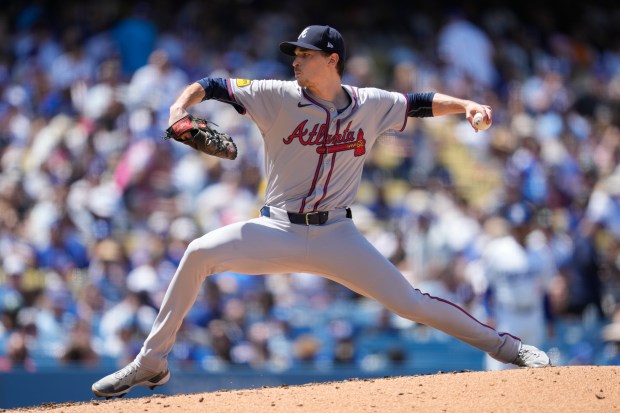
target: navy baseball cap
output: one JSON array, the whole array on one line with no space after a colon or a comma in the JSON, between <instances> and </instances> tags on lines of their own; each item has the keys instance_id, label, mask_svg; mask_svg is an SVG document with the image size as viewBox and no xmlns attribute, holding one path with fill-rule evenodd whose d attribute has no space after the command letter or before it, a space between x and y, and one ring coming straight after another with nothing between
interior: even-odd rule
<instances>
[{"instance_id":1,"label":"navy baseball cap","mask_svg":"<svg viewBox=\"0 0 620 413\"><path fill-rule=\"evenodd\" d=\"M335 29L329 26L317 25L313 25L305 28L299 36L297 41L293 42L282 42L279 49L284 53L288 55L294 56L294 52L296 47L312 50L318 50L330 53L337 53L342 61L346 56L346 51L344 41L340 33Z\"/></svg>"}]
</instances>

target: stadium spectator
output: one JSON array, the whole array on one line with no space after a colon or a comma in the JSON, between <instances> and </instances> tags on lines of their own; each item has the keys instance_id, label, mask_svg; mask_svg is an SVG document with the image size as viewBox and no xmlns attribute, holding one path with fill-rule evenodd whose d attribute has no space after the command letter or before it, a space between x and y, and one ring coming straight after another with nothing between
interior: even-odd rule
<instances>
[{"instance_id":1,"label":"stadium spectator","mask_svg":"<svg viewBox=\"0 0 620 413\"><path fill-rule=\"evenodd\" d=\"M493 230L497 231L483 248L481 252L482 266L488 285L485 298L489 323L499 329L512 328L516 335L522 339L543 347L546 337L550 316L547 306L549 288L553 277L557 276L557 269L551 252L543 235L536 226L535 210L526 203L522 202L507 206L505 217L494 217ZM497 370L512 368L495 362L488 357L486 361L486 369Z\"/></svg>"}]
</instances>

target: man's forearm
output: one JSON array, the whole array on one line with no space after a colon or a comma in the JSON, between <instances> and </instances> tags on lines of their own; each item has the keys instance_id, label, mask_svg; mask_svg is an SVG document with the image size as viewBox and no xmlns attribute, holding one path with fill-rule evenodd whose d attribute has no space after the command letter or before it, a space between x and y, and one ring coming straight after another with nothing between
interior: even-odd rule
<instances>
[{"instance_id":1,"label":"man's forearm","mask_svg":"<svg viewBox=\"0 0 620 413\"><path fill-rule=\"evenodd\" d=\"M438 116L463 113L466 113L468 106L474 104L471 101L457 98L447 95L439 93L435 93L432 104L433 116Z\"/></svg>"},{"instance_id":2,"label":"man's forearm","mask_svg":"<svg viewBox=\"0 0 620 413\"><path fill-rule=\"evenodd\" d=\"M203 87L198 83L193 83L185 88L170 108L170 121L171 123L179 119L187 114L187 109L203 101L205 93Z\"/></svg>"}]
</instances>

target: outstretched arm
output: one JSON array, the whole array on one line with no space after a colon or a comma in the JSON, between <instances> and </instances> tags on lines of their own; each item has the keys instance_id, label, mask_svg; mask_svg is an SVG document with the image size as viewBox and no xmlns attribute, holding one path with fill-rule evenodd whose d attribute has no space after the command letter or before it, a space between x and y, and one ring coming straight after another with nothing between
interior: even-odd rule
<instances>
[{"instance_id":1,"label":"outstretched arm","mask_svg":"<svg viewBox=\"0 0 620 413\"><path fill-rule=\"evenodd\" d=\"M454 114L465 113L467 121L468 120L474 129L478 130L473 123L473 118L476 113L482 113L484 118L483 122L492 123L492 110L490 106L480 104L474 101L462 99L439 93L435 93L432 102L432 108L433 116L440 116Z\"/></svg>"},{"instance_id":2,"label":"outstretched arm","mask_svg":"<svg viewBox=\"0 0 620 413\"><path fill-rule=\"evenodd\" d=\"M413 117L432 117L462 113L466 113L466 118L476 131L479 129L474 125L473 120L476 113L481 113L483 117L482 121L487 123L488 127L492 122L492 110L490 106L480 104L470 100L462 99L447 95L435 92L417 92L417 93L407 93L408 105L408 116Z\"/></svg>"}]
</instances>

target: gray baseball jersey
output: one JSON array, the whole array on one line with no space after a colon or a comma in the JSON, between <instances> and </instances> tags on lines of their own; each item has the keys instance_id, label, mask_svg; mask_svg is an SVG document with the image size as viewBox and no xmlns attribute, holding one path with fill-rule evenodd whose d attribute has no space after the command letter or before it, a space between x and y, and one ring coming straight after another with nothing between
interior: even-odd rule
<instances>
[{"instance_id":1,"label":"gray baseball jersey","mask_svg":"<svg viewBox=\"0 0 620 413\"><path fill-rule=\"evenodd\" d=\"M378 136L390 129L403 130L406 124L407 100L403 94L372 88L358 88L343 86L352 103L340 114L331 102L323 101L311 95L292 81L262 80L249 82L244 80L233 80L229 82L232 97L245 108L262 133L265 146L265 166L267 185L265 203L291 211L304 212L342 208L350 205L354 202L366 156Z\"/></svg>"},{"instance_id":2,"label":"gray baseball jersey","mask_svg":"<svg viewBox=\"0 0 620 413\"><path fill-rule=\"evenodd\" d=\"M521 340L483 324L453 303L421 292L410 285L396 267L371 245L357 229L345 208L354 202L365 159L378 136L391 129L402 130L406 124L409 101L404 95L373 88L344 87L352 102L341 113L329 102L319 100L291 81L227 79L229 102L255 122L264 138L267 185L265 203L262 216L216 229L190 243L165 295L157 319L136 360L139 365L154 371L161 371L167 367L167 358L183 319L192 306L206 277L219 272L228 271L254 275L300 272L316 274L344 285L361 294L379 301L395 314L443 331L487 353L496 359L509 364L517 357ZM291 212L298 213L328 211L328 219L320 225L305 225L291 222Z\"/></svg>"}]
</instances>

